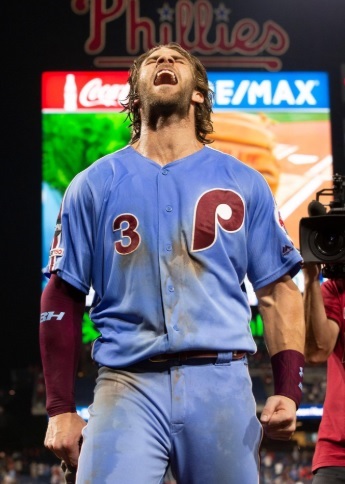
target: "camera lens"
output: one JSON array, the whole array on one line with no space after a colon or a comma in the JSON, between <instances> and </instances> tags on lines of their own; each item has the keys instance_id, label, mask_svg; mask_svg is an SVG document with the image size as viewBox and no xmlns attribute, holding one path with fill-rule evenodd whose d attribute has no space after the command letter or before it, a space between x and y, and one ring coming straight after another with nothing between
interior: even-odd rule
<instances>
[{"instance_id":1,"label":"camera lens","mask_svg":"<svg viewBox=\"0 0 345 484\"><path fill-rule=\"evenodd\" d=\"M336 260L340 258L345 252L345 231L341 230L337 231L333 230L334 231L318 231L314 232L311 242L311 249L314 254L319 257L322 256L328 260Z\"/></svg>"}]
</instances>

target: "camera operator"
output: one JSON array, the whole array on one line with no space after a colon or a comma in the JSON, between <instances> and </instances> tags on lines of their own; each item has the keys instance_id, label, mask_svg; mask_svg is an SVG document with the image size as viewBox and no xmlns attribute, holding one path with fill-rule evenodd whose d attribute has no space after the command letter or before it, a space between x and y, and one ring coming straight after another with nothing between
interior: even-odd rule
<instances>
[{"instance_id":1,"label":"camera operator","mask_svg":"<svg viewBox=\"0 0 345 484\"><path fill-rule=\"evenodd\" d=\"M306 361L312 364L317 364L327 361L327 386L322 418L318 433L318 438L313 459L312 469L314 474L313 484L331 484L345 483L345 278L328 279L320 285L321 264L310 262L304 262L303 271L305 281L304 298L306 329L306 340L305 353Z\"/></svg>"}]
</instances>

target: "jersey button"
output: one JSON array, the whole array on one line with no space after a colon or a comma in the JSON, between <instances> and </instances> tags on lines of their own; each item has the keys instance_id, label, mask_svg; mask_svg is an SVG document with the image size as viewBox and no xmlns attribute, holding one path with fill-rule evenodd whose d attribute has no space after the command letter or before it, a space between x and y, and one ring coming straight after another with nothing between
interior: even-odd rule
<instances>
[{"instance_id":1,"label":"jersey button","mask_svg":"<svg viewBox=\"0 0 345 484\"><path fill-rule=\"evenodd\" d=\"M173 206L167 205L166 207L166 211L169 212L171 212L173 210L172 207Z\"/></svg>"},{"instance_id":2,"label":"jersey button","mask_svg":"<svg viewBox=\"0 0 345 484\"><path fill-rule=\"evenodd\" d=\"M170 285L168 287L169 292L174 292L174 286Z\"/></svg>"},{"instance_id":3,"label":"jersey button","mask_svg":"<svg viewBox=\"0 0 345 484\"><path fill-rule=\"evenodd\" d=\"M169 251L173 250L172 249L172 245L171 244L167 244L166 246L166 250Z\"/></svg>"},{"instance_id":4,"label":"jersey button","mask_svg":"<svg viewBox=\"0 0 345 484\"><path fill-rule=\"evenodd\" d=\"M167 175L168 173L168 169L164 168L162 171L163 176L164 175Z\"/></svg>"}]
</instances>

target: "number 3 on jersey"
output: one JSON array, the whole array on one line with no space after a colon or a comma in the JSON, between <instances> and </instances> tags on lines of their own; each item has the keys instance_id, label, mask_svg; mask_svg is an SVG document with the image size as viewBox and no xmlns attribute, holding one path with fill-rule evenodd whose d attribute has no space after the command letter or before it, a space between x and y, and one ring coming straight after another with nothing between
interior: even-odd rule
<instances>
[{"instance_id":1,"label":"number 3 on jersey","mask_svg":"<svg viewBox=\"0 0 345 484\"><path fill-rule=\"evenodd\" d=\"M121 240L115 242L115 251L122 255L127 255L135 251L139 247L141 240L140 234L136 230L139 225L139 221L134 215L127 213L120 215L116 217L113 223L113 231L121 230Z\"/></svg>"}]
</instances>

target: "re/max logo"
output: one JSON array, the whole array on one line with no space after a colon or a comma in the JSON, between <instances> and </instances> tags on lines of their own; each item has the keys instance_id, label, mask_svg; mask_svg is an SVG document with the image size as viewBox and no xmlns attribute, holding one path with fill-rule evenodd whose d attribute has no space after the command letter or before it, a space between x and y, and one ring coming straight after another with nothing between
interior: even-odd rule
<instances>
[{"instance_id":1,"label":"re/max logo","mask_svg":"<svg viewBox=\"0 0 345 484\"><path fill-rule=\"evenodd\" d=\"M238 107L242 109L256 109L299 108L323 110L329 108L328 89L327 75L324 73L315 73L315 77L310 73L274 73L268 74L258 73L244 74L236 73L232 74L226 73L209 73L209 78L210 86L214 93L214 106L215 111L233 107Z\"/></svg>"}]
</instances>

